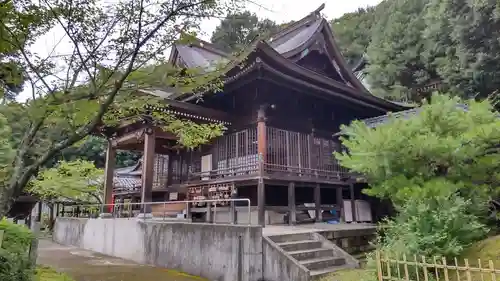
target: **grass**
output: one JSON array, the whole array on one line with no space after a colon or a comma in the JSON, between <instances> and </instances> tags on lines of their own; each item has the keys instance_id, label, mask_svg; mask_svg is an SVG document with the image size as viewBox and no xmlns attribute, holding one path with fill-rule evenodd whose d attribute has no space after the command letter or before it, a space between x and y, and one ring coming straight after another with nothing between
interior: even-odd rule
<instances>
[{"instance_id":1,"label":"grass","mask_svg":"<svg viewBox=\"0 0 500 281\"><path fill-rule=\"evenodd\" d=\"M52 268L43 266L41 266L36 269L36 274L34 280L35 281L74 281L72 278L67 275L63 273L58 272Z\"/></svg>"},{"instance_id":2,"label":"grass","mask_svg":"<svg viewBox=\"0 0 500 281\"><path fill-rule=\"evenodd\" d=\"M464 266L465 259L467 259L470 267L478 268L480 262L481 268L489 268L489 261L492 260L495 269L500 270L500 235L496 236L493 236L474 244L470 247L457 259L460 266ZM346 269L337 271L319 280L321 281L367 281L376 280L377 276L375 271L367 268L361 268L357 269ZM488 273L484 273L482 277L480 272L471 272L470 279L468 279L467 274L461 271L459 279L456 275L456 271L449 270L449 277L450 281L468 280L474 280L492 281L491 275ZM448 265L454 265L454 261L448 261ZM500 277L498 274L496 280Z\"/></svg>"},{"instance_id":3,"label":"grass","mask_svg":"<svg viewBox=\"0 0 500 281\"><path fill-rule=\"evenodd\" d=\"M372 270L364 268L360 268L356 269L346 269L337 271L324 277L319 280L321 281L367 281L374 280L376 277L376 272Z\"/></svg>"}]
</instances>

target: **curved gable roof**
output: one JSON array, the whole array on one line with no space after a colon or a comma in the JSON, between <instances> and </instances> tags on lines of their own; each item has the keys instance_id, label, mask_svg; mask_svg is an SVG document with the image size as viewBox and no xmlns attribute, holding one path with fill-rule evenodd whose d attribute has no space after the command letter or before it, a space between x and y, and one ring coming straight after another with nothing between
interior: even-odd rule
<instances>
[{"instance_id":1,"label":"curved gable roof","mask_svg":"<svg viewBox=\"0 0 500 281\"><path fill-rule=\"evenodd\" d=\"M274 34L266 40L259 39L247 50L248 54L256 53L260 50L266 52L271 56L276 56L275 61L279 61L283 65L300 72L310 78L323 85L328 85L337 89L353 98L359 98L388 110L402 110L410 107L391 102L372 95L348 66L338 46L335 41L333 32L328 21L323 18L320 13L324 6L324 4L305 17L289 25L282 30ZM210 43L197 39L193 44L187 45L176 44L172 49L170 61L175 64L192 68L197 67L208 69L214 64L224 60L233 61L232 56L216 48ZM317 45L321 45L331 64L342 78L341 82L298 65L298 61Z\"/></svg>"}]
</instances>

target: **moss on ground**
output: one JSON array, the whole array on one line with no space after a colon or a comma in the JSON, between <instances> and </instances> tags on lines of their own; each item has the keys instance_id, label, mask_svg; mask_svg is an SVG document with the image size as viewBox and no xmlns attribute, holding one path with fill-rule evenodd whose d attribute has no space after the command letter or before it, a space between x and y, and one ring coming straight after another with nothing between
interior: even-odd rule
<instances>
[{"instance_id":1,"label":"moss on ground","mask_svg":"<svg viewBox=\"0 0 500 281\"><path fill-rule=\"evenodd\" d=\"M35 281L74 281L72 278L65 274L64 273L60 273L53 269L54 268L39 266L36 270Z\"/></svg>"},{"instance_id":2,"label":"moss on ground","mask_svg":"<svg viewBox=\"0 0 500 281\"><path fill-rule=\"evenodd\" d=\"M493 265L496 270L500 269L500 235L496 236L493 236L481 241L476 243L467 249L461 256L458 261L461 266L465 265L465 259L467 259L470 267L478 268L480 266L483 268L489 268L489 260L493 261ZM471 272L471 280L481 280L488 281L492 280L491 274L487 273L483 273L483 278L480 272ZM459 279L454 271L453 273L450 273L450 280L455 281L459 280ZM468 280L465 272L461 272L460 276L460 280ZM497 280L500 276L496 275ZM449 264L452 262L448 262Z\"/></svg>"}]
</instances>

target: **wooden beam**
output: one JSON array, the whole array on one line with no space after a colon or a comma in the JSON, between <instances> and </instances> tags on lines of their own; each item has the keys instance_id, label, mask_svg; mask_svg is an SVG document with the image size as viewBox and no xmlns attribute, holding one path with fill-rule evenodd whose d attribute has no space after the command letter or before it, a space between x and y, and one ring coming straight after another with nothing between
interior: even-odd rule
<instances>
[{"instance_id":1,"label":"wooden beam","mask_svg":"<svg viewBox=\"0 0 500 281\"><path fill-rule=\"evenodd\" d=\"M105 173L104 184L105 191L104 194L104 204L112 204L113 188L114 182L113 184L115 166L116 160L116 150L112 145L110 141L108 141L108 143L106 153L105 168L104 175ZM107 209L106 212L108 211Z\"/></svg>"},{"instance_id":2,"label":"wooden beam","mask_svg":"<svg viewBox=\"0 0 500 281\"><path fill-rule=\"evenodd\" d=\"M132 143L136 143L140 141L140 140L144 138L145 130L145 128L142 128L135 130L124 134L124 135L111 139L111 146L115 148L116 148L121 145L124 145Z\"/></svg>"},{"instance_id":3,"label":"wooden beam","mask_svg":"<svg viewBox=\"0 0 500 281\"><path fill-rule=\"evenodd\" d=\"M289 221L289 225L294 225L296 222L296 206L295 187L295 182L290 182L288 186L288 203Z\"/></svg>"},{"instance_id":4,"label":"wooden beam","mask_svg":"<svg viewBox=\"0 0 500 281\"><path fill-rule=\"evenodd\" d=\"M128 132L122 135L111 140L112 146L116 148L122 147L131 144L142 142L144 138L146 127ZM153 128L155 135L155 139L177 140L178 138L173 133L167 132L158 127Z\"/></svg>"},{"instance_id":5,"label":"wooden beam","mask_svg":"<svg viewBox=\"0 0 500 281\"><path fill-rule=\"evenodd\" d=\"M143 158L142 173L141 177L142 181L141 198L141 203L150 203L152 200L152 194L154 171L155 147L155 137L154 130L149 134L145 134L144 149ZM141 212L145 214L146 213L151 213L151 205L142 205Z\"/></svg>"}]
</instances>

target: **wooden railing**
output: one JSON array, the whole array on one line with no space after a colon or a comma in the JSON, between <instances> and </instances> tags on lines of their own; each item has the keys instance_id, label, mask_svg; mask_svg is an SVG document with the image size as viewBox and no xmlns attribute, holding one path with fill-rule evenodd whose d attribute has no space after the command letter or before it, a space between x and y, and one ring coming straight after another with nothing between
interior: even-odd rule
<instances>
[{"instance_id":1,"label":"wooden railing","mask_svg":"<svg viewBox=\"0 0 500 281\"><path fill-rule=\"evenodd\" d=\"M470 281L496 281L500 274L500 270L496 268L494 260L476 260L474 261L466 259L460 260L456 258L452 260L448 260L444 258L435 257L431 259L423 257L419 257L415 256L409 257L404 256L400 257L389 257L378 252L376 253L377 275L379 281L428 281L432 280L439 281L459 281L463 280Z\"/></svg>"},{"instance_id":2,"label":"wooden railing","mask_svg":"<svg viewBox=\"0 0 500 281\"><path fill-rule=\"evenodd\" d=\"M212 170L201 172L201 164L191 165L188 181L210 180L223 178L256 174L262 169L263 173L326 180L343 178L348 174L348 170L340 165L333 155L333 151L339 151L340 145L333 140L317 137L311 134L296 132L270 127L266 128L267 144L266 158L262 161L257 152L257 130L255 126L244 130L223 136L216 141L211 149L212 159Z\"/></svg>"}]
</instances>

